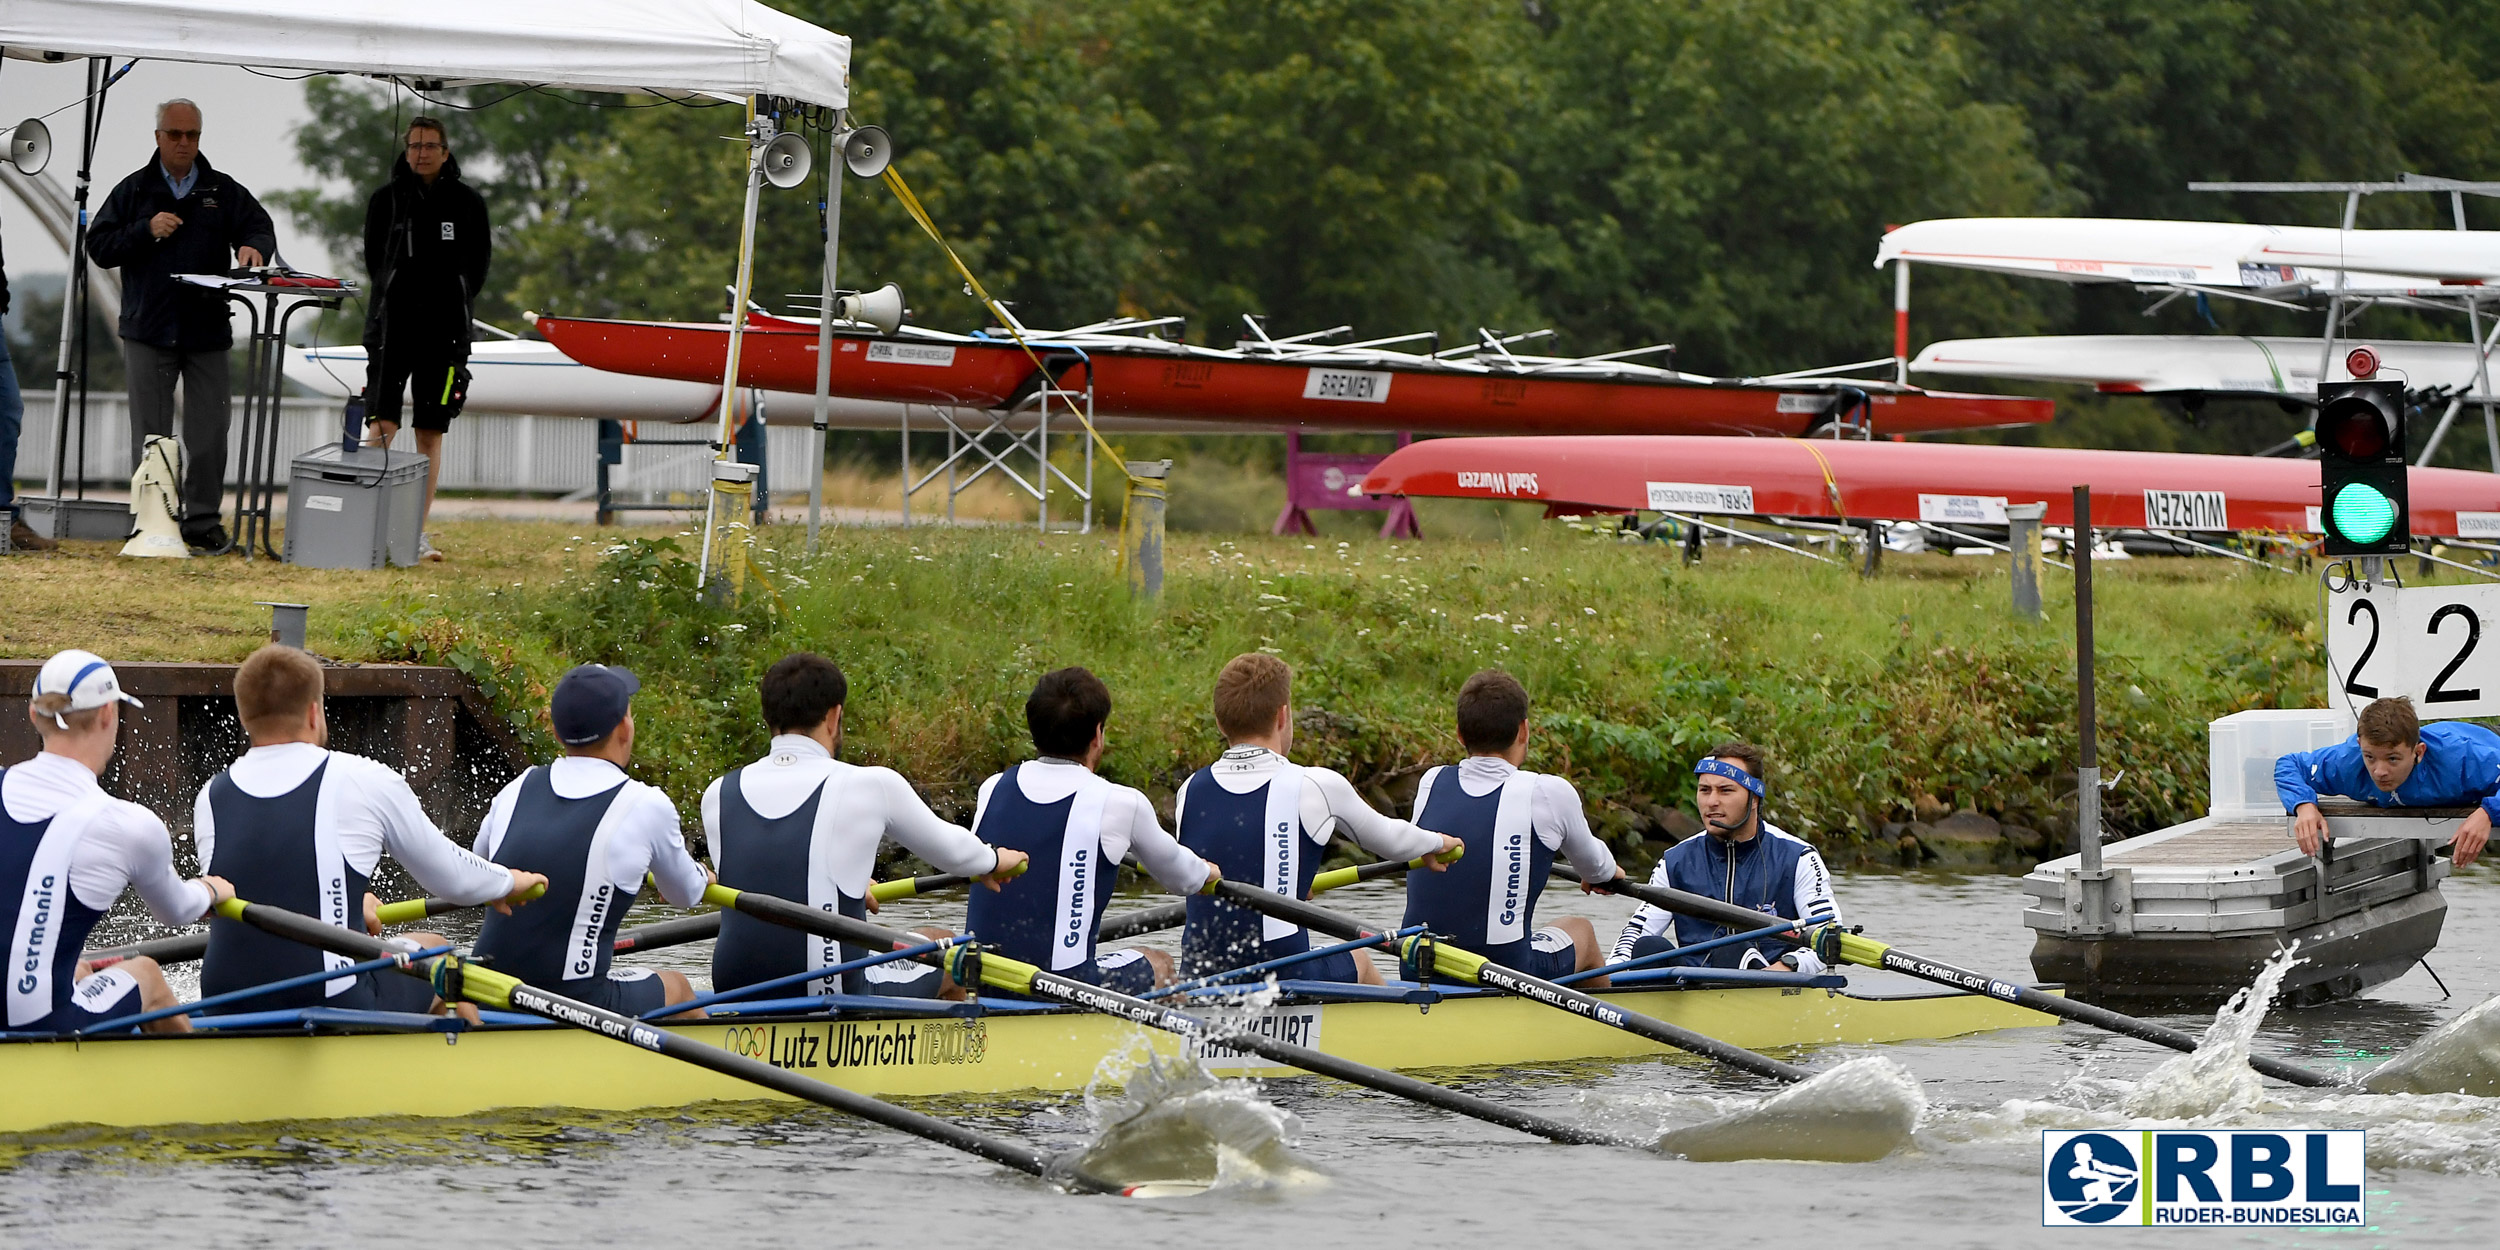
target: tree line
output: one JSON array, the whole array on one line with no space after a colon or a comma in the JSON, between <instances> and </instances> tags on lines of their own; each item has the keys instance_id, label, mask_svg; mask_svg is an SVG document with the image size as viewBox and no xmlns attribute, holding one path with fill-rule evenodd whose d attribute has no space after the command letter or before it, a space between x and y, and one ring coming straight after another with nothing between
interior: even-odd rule
<instances>
[{"instance_id":1,"label":"tree line","mask_svg":"<svg viewBox=\"0 0 2500 1250\"><path fill-rule=\"evenodd\" d=\"M1886 226L1935 216L2056 214L2332 223L2341 204L2327 197L2191 194L2189 180L2491 176L2500 136L2500 4L2492 0L2066 0L1209 0L1183 5L1107 0L774 0L783 9L853 37L854 118L892 131L901 169L969 266L1030 325L1071 325L1121 313L1186 315L1192 341L1230 343L1250 312L1284 333L1350 323L1365 335L1552 327L1573 354L1672 341L1681 367L1708 373L1766 373L1888 354L1890 279L1870 265ZM440 115L498 221L498 261L482 315L509 322L522 310L703 320L725 308L741 194L738 110L494 87L415 94L314 78L302 155L353 194L292 196L297 221L354 254L363 194L384 177L407 115ZM2148 319L2133 293L1924 269L1915 296L1917 340L2000 333L2316 332L2315 321L2255 307L2177 302ZM900 283L920 324L964 330L986 323L945 260L881 185L852 182L843 207L842 286ZM776 311L817 286L817 195L766 191L755 298ZM2206 432L2083 404L2094 416L2059 440L2248 449L2282 436L2271 404L2208 418ZM2380 195L2365 202L2365 226L2444 226L2445 197ZM2462 337L2444 318L2378 311L2361 328L2388 337Z\"/></svg>"}]
</instances>

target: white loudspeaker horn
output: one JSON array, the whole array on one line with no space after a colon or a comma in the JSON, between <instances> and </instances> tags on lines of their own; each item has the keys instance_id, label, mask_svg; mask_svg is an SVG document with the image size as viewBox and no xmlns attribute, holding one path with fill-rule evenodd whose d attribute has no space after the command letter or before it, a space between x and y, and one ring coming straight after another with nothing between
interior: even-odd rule
<instances>
[{"instance_id":1,"label":"white loudspeaker horn","mask_svg":"<svg viewBox=\"0 0 2500 1250\"><path fill-rule=\"evenodd\" d=\"M838 316L845 320L870 324L885 334L892 334L899 328L906 310L902 293L896 284L889 283L874 291L839 296L836 307Z\"/></svg>"},{"instance_id":2,"label":"white loudspeaker horn","mask_svg":"<svg viewBox=\"0 0 2500 1250\"><path fill-rule=\"evenodd\" d=\"M767 182L778 188L794 188L806 181L812 170L812 152L802 135L785 131L765 144L761 156L762 169Z\"/></svg>"},{"instance_id":3,"label":"white loudspeaker horn","mask_svg":"<svg viewBox=\"0 0 2500 1250\"><path fill-rule=\"evenodd\" d=\"M189 558L190 550L179 529L178 504L181 482L181 453L175 439L162 434L147 437L137 471L132 480L130 504L135 533L121 550L121 555L135 557Z\"/></svg>"},{"instance_id":4,"label":"white loudspeaker horn","mask_svg":"<svg viewBox=\"0 0 2500 1250\"><path fill-rule=\"evenodd\" d=\"M53 149L52 140L47 127L40 119L29 118L12 128L7 143L7 161L21 173L30 176L40 173L46 166Z\"/></svg>"},{"instance_id":5,"label":"white loudspeaker horn","mask_svg":"<svg viewBox=\"0 0 2500 1250\"><path fill-rule=\"evenodd\" d=\"M849 171L858 178L873 178L883 173L892 160L893 146L890 137L881 127L870 125L857 128L845 135L842 146L842 157Z\"/></svg>"}]
</instances>

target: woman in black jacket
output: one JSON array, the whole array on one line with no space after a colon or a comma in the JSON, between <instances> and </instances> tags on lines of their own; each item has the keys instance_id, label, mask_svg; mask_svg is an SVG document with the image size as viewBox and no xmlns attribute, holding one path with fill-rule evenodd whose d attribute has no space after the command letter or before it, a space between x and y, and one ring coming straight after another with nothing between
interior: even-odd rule
<instances>
[{"instance_id":1,"label":"woman in black jacket","mask_svg":"<svg viewBox=\"0 0 2500 1250\"><path fill-rule=\"evenodd\" d=\"M365 263L371 295L363 342L368 355L367 414L373 442L387 447L402 426L403 390L413 399L417 450L427 457L426 508L429 513L438 478L443 437L464 396L474 303L486 277L491 258L490 226L483 198L463 181L441 122L423 115L410 121L391 181L370 196L365 221ZM421 556L440 559L428 536L420 536Z\"/></svg>"}]
</instances>

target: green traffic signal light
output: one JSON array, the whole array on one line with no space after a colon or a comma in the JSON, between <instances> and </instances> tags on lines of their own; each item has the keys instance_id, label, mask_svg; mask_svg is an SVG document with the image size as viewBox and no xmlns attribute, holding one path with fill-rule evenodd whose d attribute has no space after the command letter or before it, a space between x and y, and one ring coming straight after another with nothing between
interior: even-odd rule
<instances>
[{"instance_id":1,"label":"green traffic signal light","mask_svg":"<svg viewBox=\"0 0 2500 1250\"><path fill-rule=\"evenodd\" d=\"M2331 523L2339 535L2354 543L2375 544L2386 540L2400 514L2396 503L2380 490L2365 482L2351 482L2338 491L2331 505Z\"/></svg>"}]
</instances>

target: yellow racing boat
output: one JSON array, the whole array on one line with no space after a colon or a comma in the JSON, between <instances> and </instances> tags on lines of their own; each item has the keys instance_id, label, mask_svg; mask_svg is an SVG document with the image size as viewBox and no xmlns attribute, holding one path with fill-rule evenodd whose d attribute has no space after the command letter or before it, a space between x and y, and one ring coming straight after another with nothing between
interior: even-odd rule
<instances>
[{"instance_id":1,"label":"yellow racing boat","mask_svg":"<svg viewBox=\"0 0 2500 1250\"><path fill-rule=\"evenodd\" d=\"M550 1107L620 1111L780 1097L749 1083L581 1031L498 1012L477 1028L449 1018L317 1009L202 1020L213 1027L191 1034L0 1039L0 1133L24 1133L75 1125L130 1127L409 1116L458 1117L499 1109ZM832 1016L756 1002L739 1016L668 1027L681 1035L868 1095L889 1097L1017 1095L1081 1090L1120 1058L1181 1052L1185 1040L1100 1014L995 1000L958 1004L846 999ZM1517 997L1451 987L1403 985L1310 998L1289 982L1284 999L1233 1013L1250 1030L1369 1065L1413 1071L1664 1057L1684 1065L1704 1062L1627 1033ZM1988 997L1947 992L1855 994L1835 975L1773 983L1623 989L1606 1000L1748 1049L1899 1042L2057 1023L2051 1016ZM1201 1059L1217 1075L1276 1077L1293 1071L1256 1056L1210 1046ZM1191 998L1191 1011L1221 1015L1220 999Z\"/></svg>"}]
</instances>

